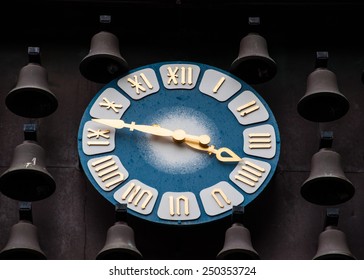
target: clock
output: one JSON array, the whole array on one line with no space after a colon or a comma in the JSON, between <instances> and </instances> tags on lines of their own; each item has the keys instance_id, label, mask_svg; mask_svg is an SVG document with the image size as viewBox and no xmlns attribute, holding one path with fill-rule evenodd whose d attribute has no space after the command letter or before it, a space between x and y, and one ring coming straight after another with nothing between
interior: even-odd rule
<instances>
[{"instance_id":1,"label":"clock","mask_svg":"<svg viewBox=\"0 0 364 280\"><path fill-rule=\"evenodd\" d=\"M272 111L262 97L250 85L228 72L206 64L184 61L168 61L148 65L132 70L108 83L96 94L87 107L81 119L78 134L78 152L81 165L92 186L106 199L113 204L127 204L129 214L144 220L165 225L196 225L212 222L230 215L233 206L245 206L252 202L269 184L277 167L280 151L280 139L278 126Z\"/></svg>"}]
</instances>

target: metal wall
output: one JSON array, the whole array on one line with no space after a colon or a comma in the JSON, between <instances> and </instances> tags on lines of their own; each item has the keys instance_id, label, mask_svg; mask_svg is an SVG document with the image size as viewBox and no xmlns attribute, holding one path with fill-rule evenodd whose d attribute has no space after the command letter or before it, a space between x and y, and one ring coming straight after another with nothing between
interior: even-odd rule
<instances>
[{"instance_id":1,"label":"metal wall","mask_svg":"<svg viewBox=\"0 0 364 280\"><path fill-rule=\"evenodd\" d=\"M364 155L364 88L361 78L364 62L364 48L361 36L364 6L359 3L340 1L332 2L250 1L185 1L172 1L30 1L26 4L13 1L0 18L1 33L0 58L0 172L7 170L12 159L14 148L23 141L23 124L36 122L38 142L46 151L47 169L53 176L57 185L56 192L48 198L33 203L33 222L38 227L40 244L49 259L93 259L104 244L107 230L114 222L114 207L101 197L88 181L79 166L77 147L77 134L83 111L102 85L88 81L79 72L79 63L89 50L90 39L98 27L98 15L112 14L114 32L120 40L120 50L131 69L156 62L176 60L186 60L204 63L227 70L238 54L240 39L247 33L247 20L249 16L261 16L262 29L267 40L270 56L277 62L278 72L272 80L254 87L270 106L277 120L281 136L281 155L277 171L271 183L258 198L245 209L245 225L251 232L253 245L262 259L311 259L316 252L318 236L323 229L326 207L307 202L300 196L300 186L309 175L311 158L318 150L321 130L328 130L334 133L333 147L342 157L343 168L347 177L355 187L355 195L349 201L337 206L340 210L339 227L346 235L348 244L353 254L359 259L364 259L364 211L363 207ZM129 224L134 228L137 247L146 259L213 259L223 246L225 231L230 224L229 219L203 227L180 229L159 227L129 217ZM15 86L19 70L28 62L27 46L40 46L42 65L47 69L50 89L57 95L59 106L54 114L41 119L28 119L12 114L5 105L6 94ZM350 102L350 111L339 120L327 123L316 123L305 120L297 112L297 102L305 94L307 75L314 70L316 51L329 51L329 69L336 73L340 90ZM18 202L0 194L0 248L5 247L11 226L18 221Z\"/></svg>"}]
</instances>

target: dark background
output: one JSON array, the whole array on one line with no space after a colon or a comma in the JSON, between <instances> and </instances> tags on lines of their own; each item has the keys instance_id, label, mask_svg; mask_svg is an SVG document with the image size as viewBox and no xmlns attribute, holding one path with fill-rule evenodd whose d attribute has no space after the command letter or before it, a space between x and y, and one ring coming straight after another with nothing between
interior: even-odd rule
<instances>
[{"instance_id":1,"label":"dark background","mask_svg":"<svg viewBox=\"0 0 364 280\"><path fill-rule=\"evenodd\" d=\"M12 1L0 10L0 172L7 170L12 159L14 148L23 141L23 124L36 122L38 142L46 151L47 170L53 175L57 185L56 192L48 198L33 203L33 222L38 228L41 247L49 259L94 259L104 244L107 230L114 222L114 207L97 193L87 180L79 166L77 147L77 133L83 112L93 97L103 85L86 80L79 72L79 63L89 50L91 37L99 30L99 14L112 15L112 27L120 42L120 50L131 69L152 63L175 60L188 60L207 64L227 70L238 55L240 39L248 33L248 16L260 16L261 30L267 41L270 55L277 63L278 74L268 82L253 86L269 105L277 120L281 136L281 156L275 177L261 195L245 209L245 226L250 230L254 247L262 259L311 259L316 253L318 236L323 229L326 207L307 202L300 196L300 186L309 175L312 155L318 151L321 130L328 130L334 133L333 147L342 157L343 170L355 187L356 193L352 199L336 207L340 209L339 227L346 235L351 252L359 259L364 259L364 192L363 188L364 170L363 94L364 88L361 79L364 62L363 30L364 26L364 4L352 1L179 1ZM145 259L213 259L223 246L225 229L231 224L229 219L203 227L183 229L161 228L129 217L128 222L134 228L136 244ZM51 116L32 120L15 115L5 107L5 96L15 86L20 68L28 63L27 46L40 46L42 65L47 69L49 86L58 98L59 106ZM350 102L350 110L345 116L333 122L317 123L305 120L297 112L297 103L306 92L306 78L314 69L316 51L329 51L328 68L336 74L340 90ZM0 194L0 248L6 246L11 226L18 222L18 202Z\"/></svg>"}]
</instances>

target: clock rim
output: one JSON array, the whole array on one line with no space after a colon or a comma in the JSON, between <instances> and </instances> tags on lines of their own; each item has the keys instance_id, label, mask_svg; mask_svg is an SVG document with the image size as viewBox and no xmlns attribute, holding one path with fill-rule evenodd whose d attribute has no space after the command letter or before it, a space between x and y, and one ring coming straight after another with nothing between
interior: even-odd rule
<instances>
[{"instance_id":1,"label":"clock rim","mask_svg":"<svg viewBox=\"0 0 364 280\"><path fill-rule=\"evenodd\" d=\"M219 102L228 104L232 99L242 93L245 90L249 90L257 96L267 110L269 114L268 120L259 122L248 126L240 125L243 127L249 127L268 123L273 126L276 138L276 151L273 159L268 159L271 166L271 170L256 193L249 194L243 191L244 200L241 205L246 206L250 204L271 184L272 179L275 174L278 164L280 155L281 145L279 129L276 119L270 107L260 94L250 85L238 77L226 70L204 63L194 61L176 60L168 60L144 65L134 68L114 79L99 89L95 95L87 105L83 113L79 124L78 137L78 153L80 164L89 184L94 188L110 203L114 205L118 203L114 198L115 204L104 196L100 187L92 177L89 170L86 169L80 155L87 156L83 154L82 145L82 134L85 121L85 115L89 114L88 120L92 119L89 113L91 107L104 90L111 87L118 90L122 95L127 96L130 101L139 102L132 98L117 85L118 80L130 74L147 68L151 68L157 73L157 77L160 87L156 93L161 90L174 90L165 88L159 70L161 66L171 64L191 64L196 65L201 68L199 76L195 83L195 86L187 90L197 90L202 93L198 88L204 73L209 69L215 70L231 77L239 82L243 86L239 90L226 100L224 101L215 100ZM231 214L229 210L214 216L210 216L206 213L203 214L210 217L208 221L198 222L200 217L194 220L183 220L179 223L174 220L164 220L159 218L160 221L146 219L144 215L130 209L129 213L138 218L146 221L163 225L190 226L200 225L213 222L224 218ZM268 161L261 157L247 155L257 160ZM228 178L219 182L228 181L230 185L234 184ZM153 212L158 212L158 205L154 205ZM116 189L120 189L126 183L122 182ZM195 192L195 196L200 201L199 193ZM91 155L95 158L103 155ZM251 199L246 202L246 195ZM201 200L200 205L205 213ZM238 187L234 185L236 190ZM160 197L162 194L158 194ZM242 89L244 85L244 90Z\"/></svg>"}]
</instances>

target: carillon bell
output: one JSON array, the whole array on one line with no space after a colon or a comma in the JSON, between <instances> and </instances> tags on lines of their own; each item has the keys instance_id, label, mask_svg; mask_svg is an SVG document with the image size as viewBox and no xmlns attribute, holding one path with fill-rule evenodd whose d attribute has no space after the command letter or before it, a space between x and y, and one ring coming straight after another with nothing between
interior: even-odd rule
<instances>
[{"instance_id":1,"label":"carillon bell","mask_svg":"<svg viewBox=\"0 0 364 280\"><path fill-rule=\"evenodd\" d=\"M336 226L327 226L324 231L320 233L319 237L318 246L317 252L313 258L315 260L352 260L357 259L353 255L349 249L344 232L340 231Z\"/></svg>"},{"instance_id":2,"label":"carillon bell","mask_svg":"<svg viewBox=\"0 0 364 280\"><path fill-rule=\"evenodd\" d=\"M235 223L225 232L225 240L223 248L218 254L216 258L218 259L235 260L247 260L260 259L259 255L253 247L251 241L250 231L240 223Z\"/></svg>"},{"instance_id":3,"label":"carillon bell","mask_svg":"<svg viewBox=\"0 0 364 280\"><path fill-rule=\"evenodd\" d=\"M330 148L322 148L315 154L314 154L311 160L311 171L309 176L302 185L300 191L303 198L312 203L320 205L333 205L345 202L352 198L355 192L354 186L346 177L341 166L341 156Z\"/></svg>"},{"instance_id":4,"label":"carillon bell","mask_svg":"<svg viewBox=\"0 0 364 280\"><path fill-rule=\"evenodd\" d=\"M125 59L121 55L119 49L119 40L114 34L108 31L100 31L92 37L90 49L88 55L83 58L79 66L79 69L82 75L88 80L99 83L107 83L129 70L128 64ZM100 16L100 21L105 19L108 24L111 20L110 16Z\"/></svg>"},{"instance_id":5,"label":"carillon bell","mask_svg":"<svg viewBox=\"0 0 364 280\"><path fill-rule=\"evenodd\" d=\"M56 184L53 178L46 168L45 161L45 150L35 141L29 140L25 140L22 144L18 145L15 149L12 161L10 167L0 177L0 191L6 196L13 199L21 201L37 201L49 197L56 190Z\"/></svg>"},{"instance_id":6,"label":"carillon bell","mask_svg":"<svg viewBox=\"0 0 364 280\"><path fill-rule=\"evenodd\" d=\"M114 34L105 31L101 31L92 37L90 50L88 55L81 61L80 66L80 71L83 76L87 79L94 82L101 83L106 83L112 80L128 70L128 65L124 58L121 55L119 51L119 43L117 38Z\"/></svg>"},{"instance_id":7,"label":"carillon bell","mask_svg":"<svg viewBox=\"0 0 364 280\"><path fill-rule=\"evenodd\" d=\"M324 62L317 63L316 69L308 75L307 82L306 93L299 101L297 107L298 113L304 118L310 121L319 122L327 122L336 120L344 116L348 112L350 105L346 97L339 91L336 75L331 71L327 69L327 56L326 52L324 58L320 57L321 52L317 54L318 58L324 61Z\"/></svg>"},{"instance_id":8,"label":"carillon bell","mask_svg":"<svg viewBox=\"0 0 364 280\"><path fill-rule=\"evenodd\" d=\"M276 62L269 56L266 39L257 32L251 32L240 40L240 44L239 53L238 57L234 60L230 67L230 72L243 80L249 84L258 84L266 82L271 79L276 75L277 71ZM249 17L249 23L251 26L256 25L260 25L260 17Z\"/></svg>"},{"instance_id":9,"label":"carillon bell","mask_svg":"<svg viewBox=\"0 0 364 280\"><path fill-rule=\"evenodd\" d=\"M20 220L18 223L12 226L9 239L5 247L1 250L0 255L0 259L7 260L43 260L47 259L46 255L41 248L38 239L38 231L36 226L29 221L24 220Z\"/></svg>"},{"instance_id":10,"label":"carillon bell","mask_svg":"<svg viewBox=\"0 0 364 280\"><path fill-rule=\"evenodd\" d=\"M40 246L38 238L38 231L36 226L32 222L32 217L31 202L19 202L19 222L12 226L7 244L0 252L0 259L5 260L45 260L46 256Z\"/></svg>"},{"instance_id":11,"label":"carillon bell","mask_svg":"<svg viewBox=\"0 0 364 280\"><path fill-rule=\"evenodd\" d=\"M48 83L48 78L46 69L40 64L39 52L39 48L28 47L29 63L25 66L21 68L16 86L6 95L5 102L7 108L15 114L23 117L32 118L38 118L45 117L53 113L58 108L58 101L56 97L50 89Z\"/></svg>"},{"instance_id":12,"label":"carillon bell","mask_svg":"<svg viewBox=\"0 0 364 280\"><path fill-rule=\"evenodd\" d=\"M137 248L135 243L134 234L134 230L128 225L126 221L127 217L127 204L117 204L115 208L115 221L114 225L109 228L107 232L106 242L104 246L99 252L96 257L97 260L131 260L142 259L142 255Z\"/></svg>"},{"instance_id":13,"label":"carillon bell","mask_svg":"<svg viewBox=\"0 0 364 280\"><path fill-rule=\"evenodd\" d=\"M240 40L240 44L239 55L233 62L230 68L230 72L243 80L249 84L258 84L266 82L270 80L275 76L277 71L276 62L269 56L267 48L267 43L265 38L258 34L254 33L250 33Z\"/></svg>"},{"instance_id":14,"label":"carillon bell","mask_svg":"<svg viewBox=\"0 0 364 280\"><path fill-rule=\"evenodd\" d=\"M326 211L326 217L325 222L324 231L320 233L318 243L318 248L313 260L352 260L356 259L352 253L350 252L344 232L338 229L339 212L339 208L327 208Z\"/></svg>"},{"instance_id":15,"label":"carillon bell","mask_svg":"<svg viewBox=\"0 0 364 280\"><path fill-rule=\"evenodd\" d=\"M142 256L136 246L134 238L134 233L133 229L124 222L118 221L112 226L108 229L106 241L104 246L99 252L96 257L97 260L131 260L142 259Z\"/></svg>"}]
</instances>

